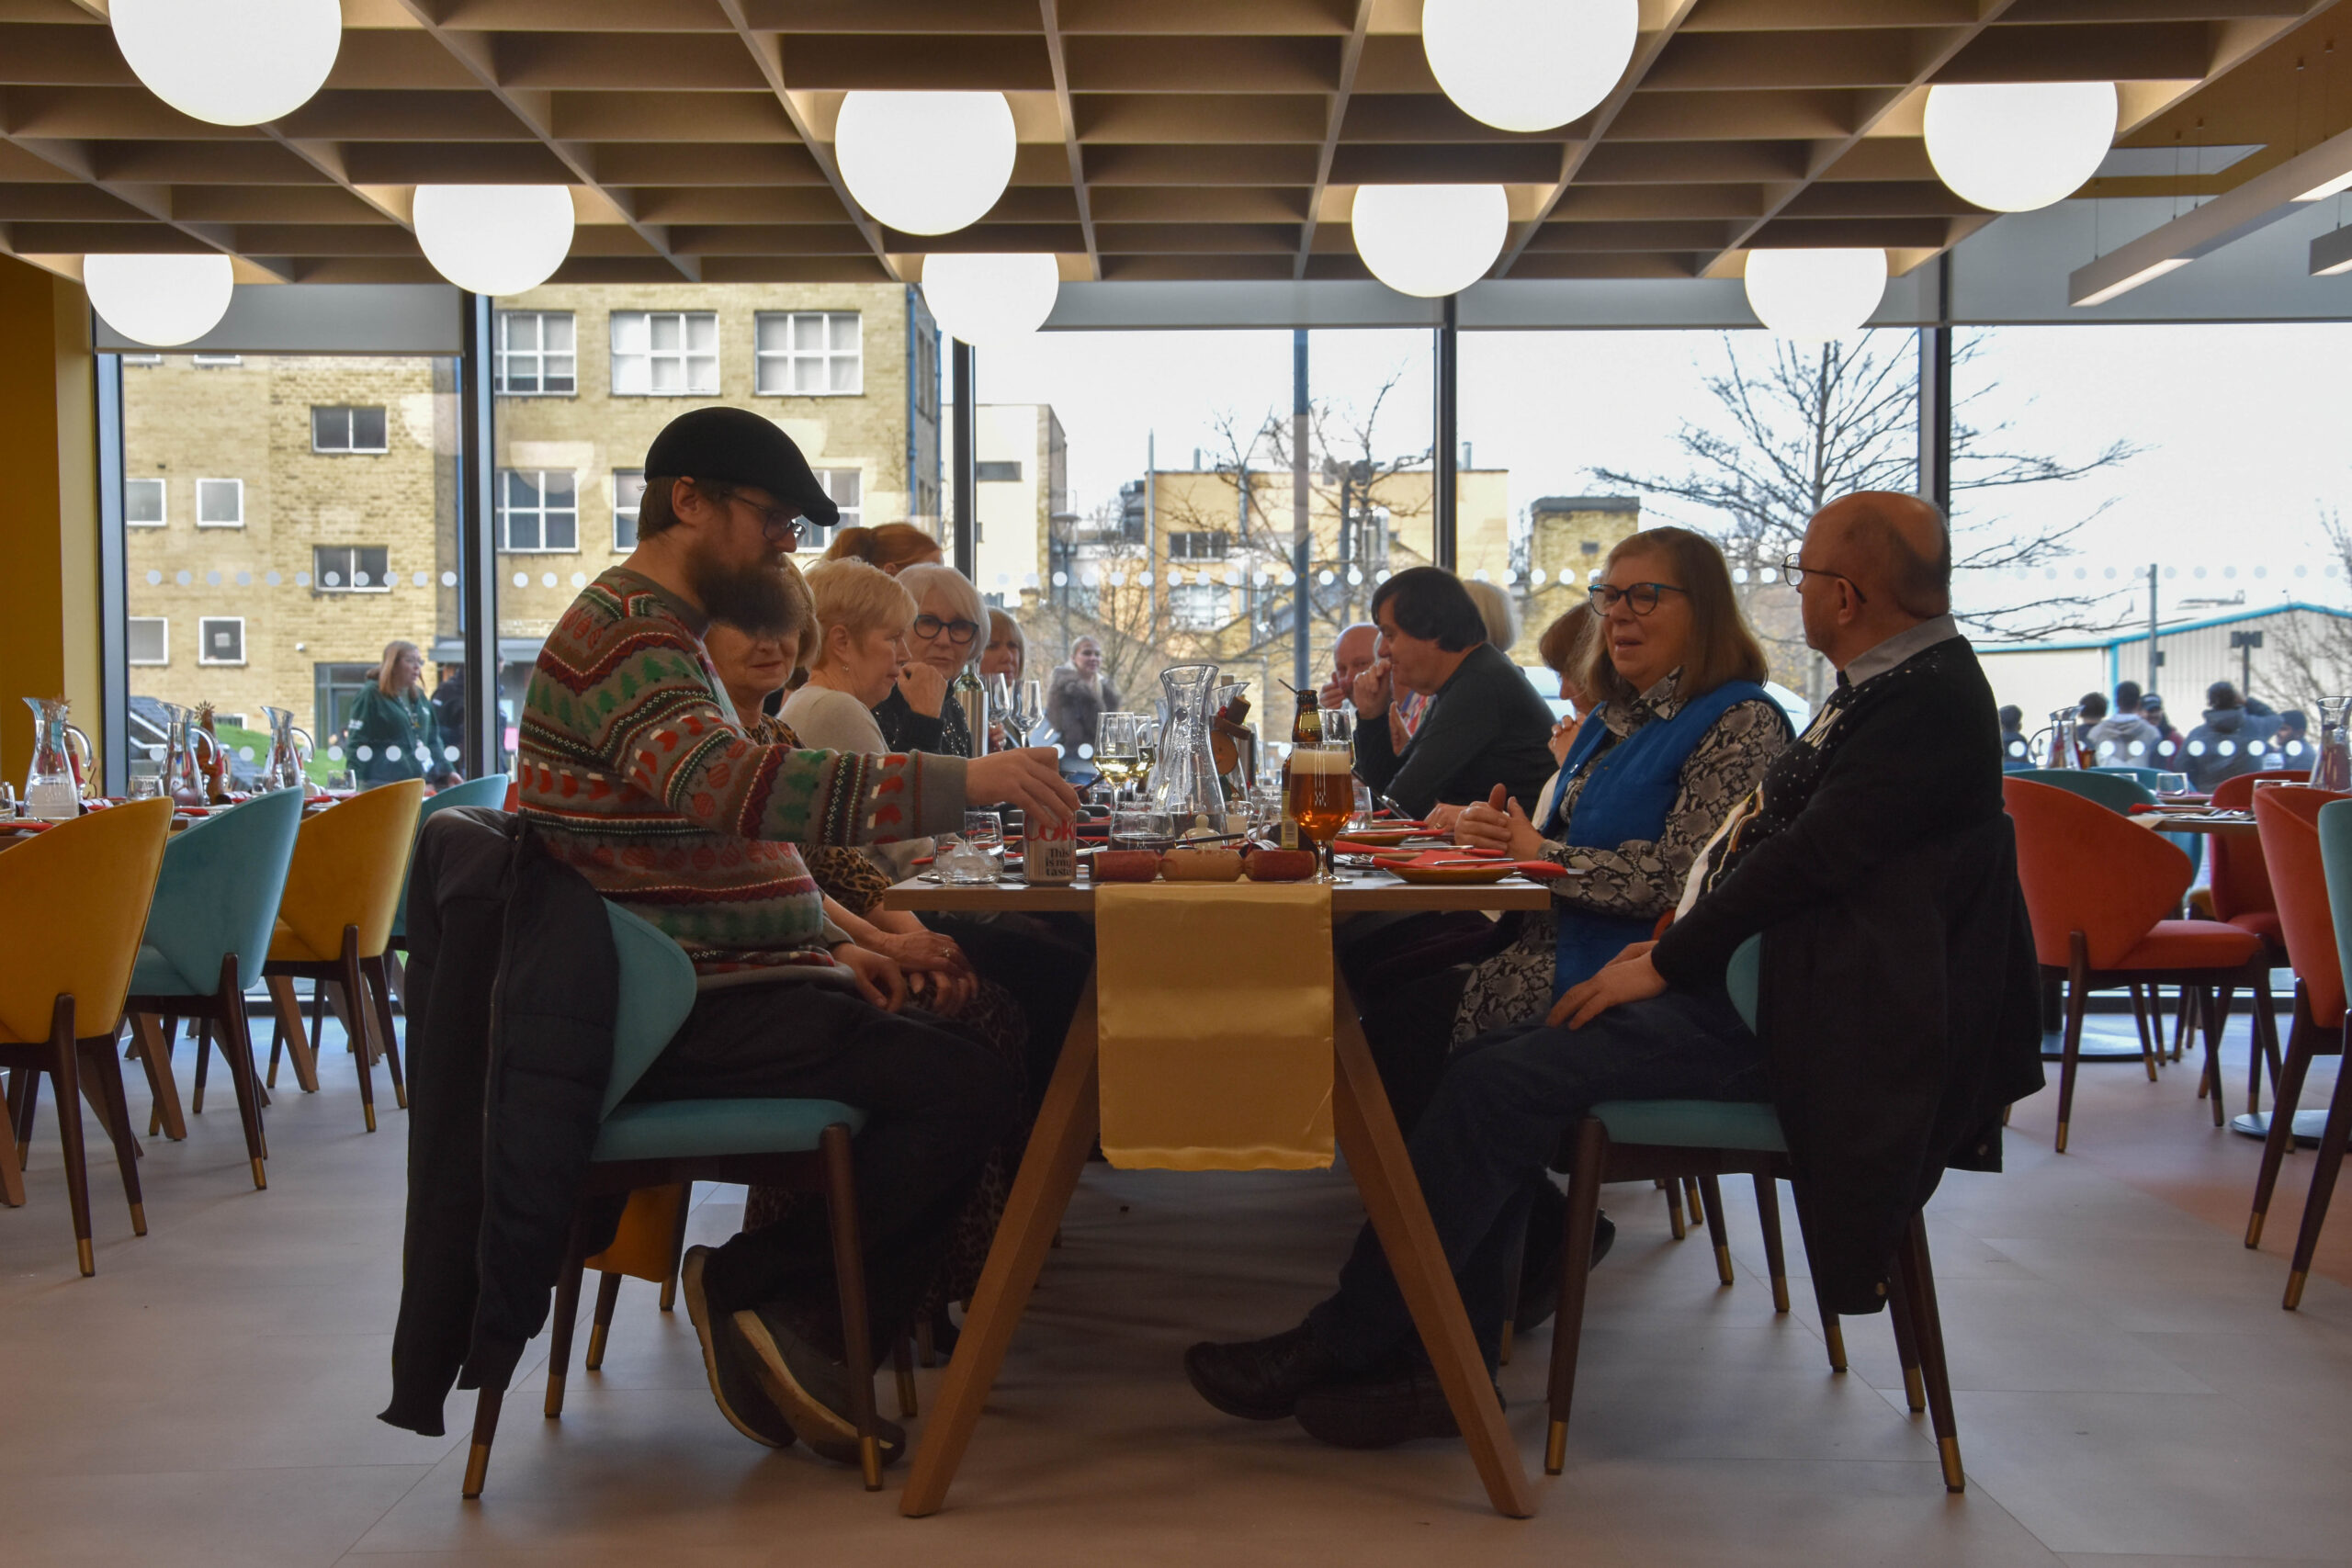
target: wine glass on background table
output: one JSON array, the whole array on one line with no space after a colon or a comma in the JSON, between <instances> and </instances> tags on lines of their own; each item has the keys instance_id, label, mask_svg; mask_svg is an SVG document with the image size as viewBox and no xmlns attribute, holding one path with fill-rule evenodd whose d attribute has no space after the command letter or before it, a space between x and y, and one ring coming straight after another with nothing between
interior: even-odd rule
<instances>
[{"instance_id":1,"label":"wine glass on background table","mask_svg":"<svg viewBox=\"0 0 2352 1568\"><path fill-rule=\"evenodd\" d=\"M1001 673L989 678L990 706L1012 748L1024 747L1042 718L1041 683L1034 680L1017 680Z\"/></svg>"},{"instance_id":2,"label":"wine glass on background table","mask_svg":"<svg viewBox=\"0 0 2352 1568\"><path fill-rule=\"evenodd\" d=\"M1148 723L1148 716L1125 712L1103 713L1098 724L1093 762L1111 787L1111 804L1115 809L1121 787L1142 770L1143 727Z\"/></svg>"}]
</instances>

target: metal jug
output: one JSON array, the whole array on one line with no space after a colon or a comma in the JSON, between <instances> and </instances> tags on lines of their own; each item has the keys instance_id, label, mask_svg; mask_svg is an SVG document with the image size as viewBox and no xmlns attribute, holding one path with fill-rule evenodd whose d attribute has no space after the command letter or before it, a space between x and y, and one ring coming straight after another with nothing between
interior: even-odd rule
<instances>
[{"instance_id":1,"label":"metal jug","mask_svg":"<svg viewBox=\"0 0 2352 1568\"><path fill-rule=\"evenodd\" d=\"M35 716L35 746L25 790L26 811L32 818L53 821L78 817L87 781L94 775L94 752L87 735L68 721L69 705L64 699L24 698Z\"/></svg>"},{"instance_id":2,"label":"metal jug","mask_svg":"<svg viewBox=\"0 0 2352 1568\"><path fill-rule=\"evenodd\" d=\"M2311 782L2315 787L2340 792L2352 791L2352 697L2341 696L2319 699L2320 728Z\"/></svg>"},{"instance_id":3,"label":"metal jug","mask_svg":"<svg viewBox=\"0 0 2352 1568\"><path fill-rule=\"evenodd\" d=\"M2041 766L2052 769L2080 770L2088 765L2078 745L2076 732L2080 718L2080 707L2070 705L2052 710L2049 716L2049 728L2034 736L2034 749Z\"/></svg>"},{"instance_id":4,"label":"metal jug","mask_svg":"<svg viewBox=\"0 0 2352 1568\"><path fill-rule=\"evenodd\" d=\"M261 710L266 716L271 738L271 751L260 784L264 791L305 788L306 768L315 748L311 737L295 724L292 711L264 705Z\"/></svg>"},{"instance_id":5,"label":"metal jug","mask_svg":"<svg viewBox=\"0 0 2352 1568\"><path fill-rule=\"evenodd\" d=\"M210 803L209 782L218 757L218 741L197 723L194 710L179 705L164 703L167 722L165 755L162 775L164 794L180 807L203 807Z\"/></svg>"}]
</instances>

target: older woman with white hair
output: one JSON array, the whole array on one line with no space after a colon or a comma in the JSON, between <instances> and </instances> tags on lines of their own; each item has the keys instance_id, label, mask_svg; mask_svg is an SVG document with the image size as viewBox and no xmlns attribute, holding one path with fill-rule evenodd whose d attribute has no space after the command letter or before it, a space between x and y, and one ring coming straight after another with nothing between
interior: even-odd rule
<instances>
[{"instance_id":1,"label":"older woman with white hair","mask_svg":"<svg viewBox=\"0 0 2352 1568\"><path fill-rule=\"evenodd\" d=\"M978 750L958 706L948 699L949 683L985 651L990 622L981 596L969 580L953 567L934 562L904 566L895 579L914 598L915 611L907 638L909 656L894 689L876 705L873 715L891 751L929 751L971 758Z\"/></svg>"}]
</instances>

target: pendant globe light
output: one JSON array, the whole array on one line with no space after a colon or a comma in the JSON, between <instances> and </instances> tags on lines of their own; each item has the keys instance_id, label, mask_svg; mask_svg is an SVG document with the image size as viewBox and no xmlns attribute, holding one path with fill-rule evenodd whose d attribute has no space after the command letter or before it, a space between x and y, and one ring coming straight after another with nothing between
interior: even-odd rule
<instances>
[{"instance_id":1,"label":"pendant globe light","mask_svg":"<svg viewBox=\"0 0 2352 1568\"><path fill-rule=\"evenodd\" d=\"M2118 119L2118 94L2111 82L1933 85L1925 107L1925 145L1937 174L1952 191L1976 206L1997 211L2027 211L2047 207L2071 195L2091 177L2111 145Z\"/></svg>"},{"instance_id":2,"label":"pendant globe light","mask_svg":"<svg viewBox=\"0 0 2352 1568\"><path fill-rule=\"evenodd\" d=\"M1852 336L1861 332L1883 298L1887 276L1885 253L1879 249L1826 248L1807 250L1751 250L1746 270L1746 298L1758 319L1775 334L1799 342L1816 343Z\"/></svg>"},{"instance_id":3,"label":"pendant globe light","mask_svg":"<svg viewBox=\"0 0 2352 1568\"><path fill-rule=\"evenodd\" d=\"M1013 344L1036 333L1050 315L1058 296L1059 266L1052 254L933 254L924 259L922 279L922 296L943 329L957 340L983 348Z\"/></svg>"},{"instance_id":4,"label":"pendant globe light","mask_svg":"<svg viewBox=\"0 0 2352 1568\"><path fill-rule=\"evenodd\" d=\"M84 257L83 278L93 310L122 336L153 347L175 347L203 336L220 322L229 307L234 287L231 258L219 254L91 254Z\"/></svg>"},{"instance_id":5,"label":"pendant globe light","mask_svg":"<svg viewBox=\"0 0 2352 1568\"><path fill-rule=\"evenodd\" d=\"M1350 222L1357 253L1377 279L1400 293L1429 299L1454 294L1478 281L1493 265L1503 244L1509 223L1508 199L1500 185L1401 185L1359 186Z\"/></svg>"},{"instance_id":6,"label":"pendant globe light","mask_svg":"<svg viewBox=\"0 0 2352 1568\"><path fill-rule=\"evenodd\" d=\"M1424 51L1432 73L1448 97L1472 118L1501 130L1525 132L1553 130L1587 113L1600 103L1623 77L1635 46L1639 17L1638 0L1426 0L1421 12Z\"/></svg>"},{"instance_id":7,"label":"pendant globe light","mask_svg":"<svg viewBox=\"0 0 2352 1568\"><path fill-rule=\"evenodd\" d=\"M904 233L937 236L973 224L996 204L1009 185L1016 151L1015 127L1008 102L1001 92L858 91L846 94L836 123L835 149L842 178L862 208L887 226Z\"/></svg>"},{"instance_id":8,"label":"pendant globe light","mask_svg":"<svg viewBox=\"0 0 2352 1568\"><path fill-rule=\"evenodd\" d=\"M516 295L544 283L565 260L574 234L574 209L569 187L561 186L421 186L416 189L412 216L418 240L428 260L444 277L472 293L492 296Z\"/></svg>"},{"instance_id":9,"label":"pendant globe light","mask_svg":"<svg viewBox=\"0 0 2352 1568\"><path fill-rule=\"evenodd\" d=\"M107 11L118 46L140 81L172 107L200 120L225 125L251 125L280 118L306 103L324 82L337 57L343 24L338 0L114 0Z\"/></svg>"}]
</instances>

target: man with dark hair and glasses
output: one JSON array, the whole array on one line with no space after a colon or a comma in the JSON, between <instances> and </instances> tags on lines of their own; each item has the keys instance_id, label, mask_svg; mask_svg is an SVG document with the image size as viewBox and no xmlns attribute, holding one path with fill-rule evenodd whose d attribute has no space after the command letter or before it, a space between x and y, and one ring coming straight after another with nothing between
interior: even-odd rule
<instances>
[{"instance_id":1,"label":"man with dark hair and glasses","mask_svg":"<svg viewBox=\"0 0 2352 1568\"><path fill-rule=\"evenodd\" d=\"M1894 1247L1948 1167L1997 1170L2002 1108L2041 1087L2037 972L2002 795L2000 727L1989 684L1949 613L1949 542L1940 513L1914 495L1860 491L1818 512L1793 562L1807 641L1839 671L1836 691L1693 862L1672 926L1567 990L1545 1016L1480 1036L1456 1055L1408 1142L1413 1165L1481 1347L1493 1366L1535 1179L1592 1106L1611 1100L1772 1101L1793 1160L1808 1179L1807 1248L1826 1312L1864 1315L1886 1304ZM1370 1448L1458 1431L1374 1234L1365 1226L1332 1294L1295 1328L1259 1341L1194 1345L1185 1360L1194 1388L1221 1411L1253 1419L1295 1416L1309 1433L1340 1446ZM1734 950L1760 934L1759 1036L1729 1000L1725 976Z\"/></svg>"}]
</instances>

